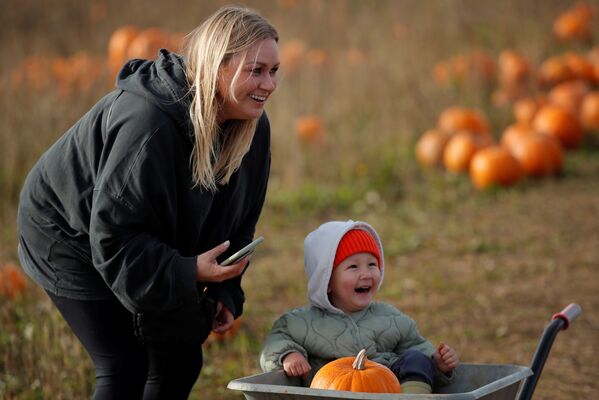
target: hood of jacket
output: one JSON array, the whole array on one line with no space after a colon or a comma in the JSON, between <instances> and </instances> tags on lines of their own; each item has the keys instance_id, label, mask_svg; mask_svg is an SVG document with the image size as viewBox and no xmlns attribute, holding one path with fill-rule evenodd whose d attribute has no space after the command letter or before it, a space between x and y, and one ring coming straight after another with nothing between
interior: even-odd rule
<instances>
[{"instance_id":1,"label":"hood of jacket","mask_svg":"<svg viewBox=\"0 0 599 400\"><path fill-rule=\"evenodd\" d=\"M305 238L304 245L304 266L308 281L308 297L309 303L313 306L336 313L345 313L331 304L327 293L328 285L333 269L333 263L339 242L348 231L354 229L361 229L370 233L374 239L380 251L380 261L381 279L379 284L379 288L383 281L384 273L384 257L382 244L379 235L373 227L366 222L347 220L349 221L334 221L325 223L312 232Z\"/></svg>"},{"instance_id":2,"label":"hood of jacket","mask_svg":"<svg viewBox=\"0 0 599 400\"><path fill-rule=\"evenodd\" d=\"M189 122L189 108L191 100L190 87L186 79L184 59L180 56L165 49L161 49L157 60L150 60L134 59L125 64L118 74L116 81L117 88L140 96L157 106L169 115L179 125L186 126Z\"/></svg>"}]
</instances>

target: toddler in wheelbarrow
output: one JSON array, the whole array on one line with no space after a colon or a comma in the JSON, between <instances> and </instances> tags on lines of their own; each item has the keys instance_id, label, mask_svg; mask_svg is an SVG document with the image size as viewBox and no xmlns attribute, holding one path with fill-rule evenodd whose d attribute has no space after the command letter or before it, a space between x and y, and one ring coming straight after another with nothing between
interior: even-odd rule
<instances>
[{"instance_id":1,"label":"toddler in wheelbarrow","mask_svg":"<svg viewBox=\"0 0 599 400\"><path fill-rule=\"evenodd\" d=\"M384 273L384 260L381 240L375 229L366 222L350 221L328 221L306 236L304 244L304 267L307 275L309 305L291 310L277 319L267 336L260 358L261 368L266 372L283 369L288 377L302 377L304 386L309 386L317 371L331 361L344 357L354 356L365 348L367 358L389 368L401 383L401 393L430 394L435 387L450 384L455 377L455 369L459 363L458 357L453 348L445 344L435 346L421 335L414 320L390 304L374 301L374 297L383 281Z\"/></svg>"},{"instance_id":2,"label":"toddler in wheelbarrow","mask_svg":"<svg viewBox=\"0 0 599 400\"><path fill-rule=\"evenodd\" d=\"M308 296L310 304L287 312L276 321L266 338L260 357L260 363L263 373L231 380L227 389L242 391L247 400L328 400L332 399L363 400L417 400L433 399L458 400L531 400L554 340L561 330L566 330L581 313L581 306L572 302L560 312L554 314L542 335L529 367L520 365L500 364L460 363L455 351L449 346L441 344L436 348L421 336L414 321L391 305L372 301L384 277L384 259L380 236L368 223L349 221L336 221L325 223L305 238L305 268L308 278ZM398 385L398 378L402 383L398 390L382 390L375 383L374 390L364 390L364 382L373 377L362 372L370 369L359 370L365 356L374 361L372 370L383 371ZM328 379L339 379L340 374L344 376L344 385L335 382L334 387L319 384ZM337 364L348 359L354 359L350 374L347 366ZM358 388L340 388L347 385L347 381L358 382ZM361 269L367 270L366 278L359 278Z\"/></svg>"}]
</instances>

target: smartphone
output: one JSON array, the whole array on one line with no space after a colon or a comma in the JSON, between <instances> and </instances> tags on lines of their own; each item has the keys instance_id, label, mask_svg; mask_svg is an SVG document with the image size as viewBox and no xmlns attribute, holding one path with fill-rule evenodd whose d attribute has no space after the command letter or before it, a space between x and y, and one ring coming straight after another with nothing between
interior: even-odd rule
<instances>
[{"instance_id":1,"label":"smartphone","mask_svg":"<svg viewBox=\"0 0 599 400\"><path fill-rule=\"evenodd\" d=\"M260 244L264 239L264 237L260 236L253 241L249 244L238 251L225 260L219 265L226 266L235 263L245 256L251 254L255 250L256 246Z\"/></svg>"}]
</instances>

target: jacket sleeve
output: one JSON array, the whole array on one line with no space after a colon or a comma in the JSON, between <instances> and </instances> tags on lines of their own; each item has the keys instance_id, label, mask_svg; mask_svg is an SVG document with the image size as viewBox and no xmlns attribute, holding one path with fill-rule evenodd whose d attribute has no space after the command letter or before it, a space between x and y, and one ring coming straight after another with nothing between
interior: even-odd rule
<instances>
[{"instance_id":1,"label":"jacket sleeve","mask_svg":"<svg viewBox=\"0 0 599 400\"><path fill-rule=\"evenodd\" d=\"M297 340L297 336L305 336L308 330L308 325L306 321L293 315L293 313L288 312L275 321L271 330L266 337L264 345L260 355L260 367L265 372L282 369L282 359L288 354L292 352L299 352L308 360L308 354L304 347Z\"/></svg>"},{"instance_id":2,"label":"jacket sleeve","mask_svg":"<svg viewBox=\"0 0 599 400\"><path fill-rule=\"evenodd\" d=\"M256 143L264 148L264 160L261 160L260 180L258 184L252 183L248 183L250 189L256 192L255 201L251 210L240 227L231 239L231 249L239 249L250 243L254 238L256 228L265 200L270 169L271 162L270 149L270 126L266 114L263 114L258 125L256 134L260 136L260 143ZM243 290L241 286L241 276L226 281L219 285L216 293L212 296L221 301L233 314L236 319L243 313L243 304L245 299Z\"/></svg>"},{"instance_id":3,"label":"jacket sleeve","mask_svg":"<svg viewBox=\"0 0 599 400\"><path fill-rule=\"evenodd\" d=\"M134 132L132 123L105 145L106 151L94 191L90 220L90 241L93 263L105 281L126 308L133 312L164 312L198 299L195 274L196 257L182 257L168 240L174 236L177 222L176 184L180 178L173 161L178 155L172 138L174 134L169 126L158 126L151 132L144 133Z\"/></svg>"}]
</instances>

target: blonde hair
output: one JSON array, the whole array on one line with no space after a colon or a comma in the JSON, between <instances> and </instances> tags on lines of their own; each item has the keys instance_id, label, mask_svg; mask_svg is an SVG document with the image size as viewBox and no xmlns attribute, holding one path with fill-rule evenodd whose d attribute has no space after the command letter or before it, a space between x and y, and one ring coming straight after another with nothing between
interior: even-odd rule
<instances>
[{"instance_id":1,"label":"blonde hair","mask_svg":"<svg viewBox=\"0 0 599 400\"><path fill-rule=\"evenodd\" d=\"M230 121L227 126L228 131L223 142L219 144L220 129L217 120L219 105L217 94L217 84L219 67L229 62L234 55L241 54L244 61L250 47L263 39L273 39L278 42L278 34L275 28L255 11L245 8L227 6L220 9L188 35L185 48L187 60L186 74L193 97L190 108L190 115L194 131L195 141L192 157L193 182L207 190L216 191L217 184L226 184L240 165L243 157L249 150L257 124L257 119ZM236 101L233 88L241 72L242 61L231 82L231 97Z\"/></svg>"}]
</instances>

